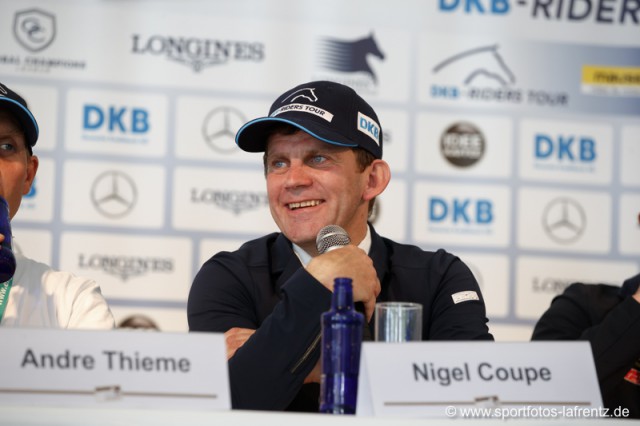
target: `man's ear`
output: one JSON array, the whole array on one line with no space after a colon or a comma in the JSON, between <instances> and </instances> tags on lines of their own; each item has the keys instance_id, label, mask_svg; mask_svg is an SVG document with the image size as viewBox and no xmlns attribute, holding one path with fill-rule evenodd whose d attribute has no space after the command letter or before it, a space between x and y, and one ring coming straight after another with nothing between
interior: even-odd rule
<instances>
[{"instance_id":1,"label":"man's ear","mask_svg":"<svg viewBox=\"0 0 640 426\"><path fill-rule=\"evenodd\" d=\"M27 173L25 181L23 183L22 194L24 195L28 194L30 190L36 175L39 164L39 160L37 156L32 155L28 157L27 164Z\"/></svg>"},{"instance_id":2,"label":"man's ear","mask_svg":"<svg viewBox=\"0 0 640 426\"><path fill-rule=\"evenodd\" d=\"M383 160L375 159L368 168L368 181L367 186L363 195L364 200L368 201L374 198L383 192L389 183L391 177L390 166Z\"/></svg>"}]
</instances>

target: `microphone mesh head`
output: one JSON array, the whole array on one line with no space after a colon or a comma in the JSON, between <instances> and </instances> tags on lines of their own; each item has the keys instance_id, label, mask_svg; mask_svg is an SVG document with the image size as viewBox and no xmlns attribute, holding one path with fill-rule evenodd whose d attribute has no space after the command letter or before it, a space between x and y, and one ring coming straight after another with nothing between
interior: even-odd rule
<instances>
[{"instance_id":1,"label":"microphone mesh head","mask_svg":"<svg viewBox=\"0 0 640 426\"><path fill-rule=\"evenodd\" d=\"M351 241L349 236L344 229L337 225L329 225L322 228L319 232L316 239L316 246L319 253L323 254L331 249L348 245Z\"/></svg>"}]
</instances>

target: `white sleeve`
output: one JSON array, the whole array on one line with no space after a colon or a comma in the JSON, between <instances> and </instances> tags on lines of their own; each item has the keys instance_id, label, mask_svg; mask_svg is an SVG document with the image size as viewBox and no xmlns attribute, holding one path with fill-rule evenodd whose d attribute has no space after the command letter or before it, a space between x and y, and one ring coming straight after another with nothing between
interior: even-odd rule
<instances>
[{"instance_id":1,"label":"white sleeve","mask_svg":"<svg viewBox=\"0 0 640 426\"><path fill-rule=\"evenodd\" d=\"M102 294L99 286L94 280L76 276L67 272L51 271L45 279L48 284L52 284L55 288L56 312L59 327L73 329L114 329L115 321L106 301Z\"/></svg>"}]
</instances>

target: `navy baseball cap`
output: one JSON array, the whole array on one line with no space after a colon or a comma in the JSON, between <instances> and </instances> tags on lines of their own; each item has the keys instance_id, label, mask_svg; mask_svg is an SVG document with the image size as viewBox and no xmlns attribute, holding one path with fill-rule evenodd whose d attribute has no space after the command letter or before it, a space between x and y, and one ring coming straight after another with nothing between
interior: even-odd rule
<instances>
[{"instance_id":1,"label":"navy baseball cap","mask_svg":"<svg viewBox=\"0 0 640 426\"><path fill-rule=\"evenodd\" d=\"M10 89L4 84L0 83L0 109L6 109L13 113L13 114L20 123L24 132L26 141L29 149L35 145L39 134L39 128L35 118L28 108L27 103L20 95Z\"/></svg>"},{"instance_id":2,"label":"navy baseball cap","mask_svg":"<svg viewBox=\"0 0 640 426\"><path fill-rule=\"evenodd\" d=\"M279 96L271 106L268 116L251 120L239 129L236 135L236 143L243 150L249 152L261 152L265 150L268 135L271 128L278 123L286 123L298 128L316 138L331 144L348 147L360 147L373 154L375 158L382 159L382 146L383 138L381 125L373 108L349 86L329 81L315 81L296 86Z\"/></svg>"}]
</instances>

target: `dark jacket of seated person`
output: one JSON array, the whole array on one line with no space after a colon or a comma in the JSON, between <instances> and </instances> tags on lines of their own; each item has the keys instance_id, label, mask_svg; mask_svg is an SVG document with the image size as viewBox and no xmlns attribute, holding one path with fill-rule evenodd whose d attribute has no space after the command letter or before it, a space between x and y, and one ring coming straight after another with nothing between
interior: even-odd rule
<instances>
[{"instance_id":1,"label":"dark jacket of seated person","mask_svg":"<svg viewBox=\"0 0 640 426\"><path fill-rule=\"evenodd\" d=\"M384 133L374 109L350 87L330 81L315 81L301 84L283 93L271 106L268 115L248 122L236 133L236 143L240 149L250 152L262 152L267 198L272 218L280 231L248 242L235 252L218 252L203 265L193 281L187 307L190 331L225 332L232 407L238 409L318 411L319 385L321 381L320 350L321 315L330 308L335 277L351 277L356 310L360 304L369 326L363 329L363 336L370 335L375 303L382 301L418 302L423 305L423 340L493 340L488 328L485 307L478 283L467 266L456 256L443 250L432 252L381 237L368 222L377 198L386 188L391 178L390 166L382 158ZM342 227L350 242L333 250L318 249L317 237L328 224Z\"/></svg>"},{"instance_id":2,"label":"dark jacket of seated person","mask_svg":"<svg viewBox=\"0 0 640 426\"><path fill-rule=\"evenodd\" d=\"M640 418L640 383L637 378L640 367L640 273L624 282L622 287L604 284L591 284L575 283L566 288L562 294L554 298L549 308L540 318L533 331L532 340L588 340L591 345L604 406L608 408L611 415L616 408L621 407L629 410L629 417Z\"/></svg>"}]
</instances>

